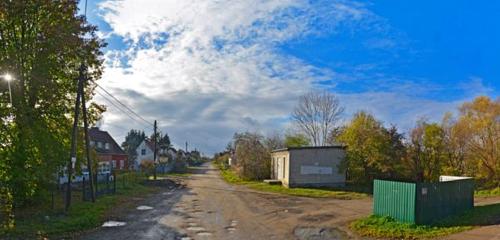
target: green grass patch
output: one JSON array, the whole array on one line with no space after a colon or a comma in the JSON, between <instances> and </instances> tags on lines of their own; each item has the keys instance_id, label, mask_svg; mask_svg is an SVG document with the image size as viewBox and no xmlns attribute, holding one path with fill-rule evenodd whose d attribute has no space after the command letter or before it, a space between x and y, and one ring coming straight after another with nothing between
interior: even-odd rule
<instances>
[{"instance_id":1,"label":"green grass patch","mask_svg":"<svg viewBox=\"0 0 500 240\"><path fill-rule=\"evenodd\" d=\"M135 196L141 196L158 191L159 187L146 186L141 184L137 181L132 182L128 182L124 185L117 181L117 190L116 194L102 196L96 199L95 203L81 201L82 193L74 192L72 196L72 204L68 212L63 211L64 204L62 194L57 195L55 204L57 208L53 209L45 205L28 207L17 210L16 220L14 229L7 232L0 232L0 236L7 236L8 239L33 239L51 236L66 237L70 237L78 232L100 226L106 220L106 216L114 209L121 206L125 206L131 202L131 198Z\"/></svg>"},{"instance_id":2,"label":"green grass patch","mask_svg":"<svg viewBox=\"0 0 500 240\"><path fill-rule=\"evenodd\" d=\"M443 236L471 229L476 226L495 224L495 223L500 217L500 204L494 204L492 205L478 206L471 210L461 215L445 219L431 226L410 224L399 222L387 216L377 216L373 215L368 217L356 220L350 224L351 229L363 236L366 236L378 238L401 239L424 239Z\"/></svg>"},{"instance_id":3,"label":"green grass patch","mask_svg":"<svg viewBox=\"0 0 500 240\"><path fill-rule=\"evenodd\" d=\"M358 199L363 198L368 196L367 194L355 192L337 190L333 189L306 188L286 188L280 185L272 185L262 182L245 180L236 175L234 171L228 169L224 170L223 168L220 172L223 179L228 183L244 185L252 189L265 192L269 192L289 195L305 197L324 198L328 197L340 199Z\"/></svg>"},{"instance_id":4,"label":"green grass patch","mask_svg":"<svg viewBox=\"0 0 500 240\"><path fill-rule=\"evenodd\" d=\"M360 235L379 238L402 239L422 239L442 236L466 230L472 228L467 226L445 227L421 226L413 224L399 222L389 217L384 216L384 217L372 215L372 216L354 221L350 226L355 231Z\"/></svg>"},{"instance_id":5,"label":"green grass patch","mask_svg":"<svg viewBox=\"0 0 500 240\"><path fill-rule=\"evenodd\" d=\"M496 188L484 190L481 190L475 191L475 197L491 197L500 196L500 187L498 187Z\"/></svg>"}]
</instances>

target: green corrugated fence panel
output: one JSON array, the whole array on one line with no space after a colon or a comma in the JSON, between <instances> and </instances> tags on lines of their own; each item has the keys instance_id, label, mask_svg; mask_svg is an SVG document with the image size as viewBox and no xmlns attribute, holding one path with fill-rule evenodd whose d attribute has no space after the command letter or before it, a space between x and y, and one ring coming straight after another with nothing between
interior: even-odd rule
<instances>
[{"instance_id":1,"label":"green corrugated fence panel","mask_svg":"<svg viewBox=\"0 0 500 240\"><path fill-rule=\"evenodd\" d=\"M421 224L429 224L441 219L454 215L460 214L468 210L473 208L474 181L470 179L465 180L459 180L446 182L430 183L421 183L417 184L416 195L417 202L416 207L416 223Z\"/></svg>"},{"instance_id":2,"label":"green corrugated fence panel","mask_svg":"<svg viewBox=\"0 0 500 240\"><path fill-rule=\"evenodd\" d=\"M374 214L384 216L389 216L399 221L414 223L415 221L415 200L416 184L412 183L378 180L374 180L374 190L373 194L374 200Z\"/></svg>"},{"instance_id":3,"label":"green corrugated fence panel","mask_svg":"<svg viewBox=\"0 0 500 240\"><path fill-rule=\"evenodd\" d=\"M474 181L470 179L465 180L459 180L446 182L430 183L412 183L378 180L374 180L374 214L379 215L392 217L397 220L404 222L423 224L429 224L441 219L454 215L460 214L468 210L473 208Z\"/></svg>"}]
</instances>

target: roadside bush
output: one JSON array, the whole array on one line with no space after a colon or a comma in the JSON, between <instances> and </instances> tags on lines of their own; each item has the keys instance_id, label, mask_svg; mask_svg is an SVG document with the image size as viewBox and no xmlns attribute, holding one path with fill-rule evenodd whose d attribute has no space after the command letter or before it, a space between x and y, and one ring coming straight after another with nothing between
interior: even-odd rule
<instances>
[{"instance_id":1,"label":"roadside bush","mask_svg":"<svg viewBox=\"0 0 500 240\"><path fill-rule=\"evenodd\" d=\"M141 162L140 167L141 171L146 174L147 178L148 177L152 174L154 169L154 165L153 161L149 160L146 160Z\"/></svg>"},{"instance_id":2,"label":"roadside bush","mask_svg":"<svg viewBox=\"0 0 500 240\"><path fill-rule=\"evenodd\" d=\"M266 179L270 177L270 173L271 159L269 150L266 148L262 142L263 138L261 135L254 133L249 133L248 132L241 134L235 134L235 155L237 160L237 164L235 169L240 177L246 180L261 180Z\"/></svg>"}]
</instances>

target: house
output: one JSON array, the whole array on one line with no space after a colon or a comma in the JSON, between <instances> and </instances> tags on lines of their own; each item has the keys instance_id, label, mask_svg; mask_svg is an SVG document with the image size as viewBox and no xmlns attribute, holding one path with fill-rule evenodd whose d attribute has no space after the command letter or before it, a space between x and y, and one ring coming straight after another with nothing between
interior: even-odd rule
<instances>
[{"instance_id":1,"label":"house","mask_svg":"<svg viewBox=\"0 0 500 240\"><path fill-rule=\"evenodd\" d=\"M345 172L339 172L339 166L345 157L345 146L321 146L319 147L295 147L273 150L271 154L272 161L271 166L271 177L275 180L281 181L282 185L286 187L305 187L309 186L316 187L325 186L329 187L336 186L345 186Z\"/></svg>"},{"instance_id":2,"label":"house","mask_svg":"<svg viewBox=\"0 0 500 240\"><path fill-rule=\"evenodd\" d=\"M117 143L107 131L103 131L96 127L93 127L89 129L90 146L94 148L97 153L99 165L99 170L106 169L128 169L128 156L125 152Z\"/></svg>"},{"instance_id":3,"label":"house","mask_svg":"<svg viewBox=\"0 0 500 240\"><path fill-rule=\"evenodd\" d=\"M148 161L149 161L153 162L154 158L154 142L150 140L146 139L144 139L139 145L136 149L136 160L134 164L134 169L138 170L143 162ZM176 151L172 148L168 148L162 149L157 144L157 163L167 163L170 159L174 159L176 155Z\"/></svg>"}]
</instances>

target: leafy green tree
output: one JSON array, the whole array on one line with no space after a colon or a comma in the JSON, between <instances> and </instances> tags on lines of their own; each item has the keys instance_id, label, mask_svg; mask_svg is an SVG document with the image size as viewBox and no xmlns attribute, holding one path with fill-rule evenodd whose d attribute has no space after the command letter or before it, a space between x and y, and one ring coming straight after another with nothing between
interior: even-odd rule
<instances>
[{"instance_id":1,"label":"leafy green tree","mask_svg":"<svg viewBox=\"0 0 500 240\"><path fill-rule=\"evenodd\" d=\"M135 161L137 157L137 151L136 153L137 148L146 137L144 131L137 130L131 129L127 134L125 138L125 140L122 144L122 147L124 150L128 155L128 159L129 163L128 166L132 166Z\"/></svg>"},{"instance_id":2,"label":"leafy green tree","mask_svg":"<svg viewBox=\"0 0 500 240\"><path fill-rule=\"evenodd\" d=\"M346 126L338 137L339 141L347 146L347 154L346 159L342 165L346 169L351 180L360 183L365 183L370 182L375 178L379 177L384 178L389 178L397 176L397 167L402 165L402 161L401 156L393 154L393 151L402 146L402 136L398 134L396 128L387 129L383 127L381 122L377 120L371 115L362 111L355 114L353 118Z\"/></svg>"},{"instance_id":3,"label":"leafy green tree","mask_svg":"<svg viewBox=\"0 0 500 240\"><path fill-rule=\"evenodd\" d=\"M166 149L172 146L171 143L170 139L167 133L166 132L164 136L162 133L163 132L157 132L156 135L157 147L160 149ZM154 139L155 135L154 134L150 134L152 135L148 138L150 141L154 141L155 137Z\"/></svg>"},{"instance_id":4,"label":"leafy green tree","mask_svg":"<svg viewBox=\"0 0 500 240\"><path fill-rule=\"evenodd\" d=\"M287 147L298 147L309 146L310 144L309 138L306 136L302 134L298 133L299 134L289 134L285 135L284 145Z\"/></svg>"},{"instance_id":5,"label":"leafy green tree","mask_svg":"<svg viewBox=\"0 0 500 240\"><path fill-rule=\"evenodd\" d=\"M415 175L414 179L419 182L426 181L437 181L441 172L445 152L444 139L444 132L438 123L428 123L423 120L420 120L415 128L411 130L410 137L410 145L408 146L409 152L410 165L412 168Z\"/></svg>"},{"instance_id":6,"label":"leafy green tree","mask_svg":"<svg viewBox=\"0 0 500 240\"><path fill-rule=\"evenodd\" d=\"M171 147L172 146L171 143L169 136L166 132L163 136L164 137L159 138L158 144L160 149L167 149Z\"/></svg>"},{"instance_id":7,"label":"leafy green tree","mask_svg":"<svg viewBox=\"0 0 500 240\"><path fill-rule=\"evenodd\" d=\"M49 189L55 180L57 170L66 165L69 159L69 148L72 112L76 90L76 80L79 67L83 62L87 68L93 70L85 74L91 79L98 79L102 71L101 48L105 44L95 36L96 27L86 24L82 16L77 16L77 1L19 0L21 1L0 1L0 73L11 73L14 79L11 83L13 103L10 107L7 89L0 85L0 93L0 129L5 130L0 148L0 185L2 189L0 198L12 199L14 206L21 206L33 201L35 197L43 195L43 191ZM92 96L93 84L88 83L85 88L87 100ZM95 109L90 109L89 113L96 113ZM90 116L92 122L98 116Z\"/></svg>"}]
</instances>

